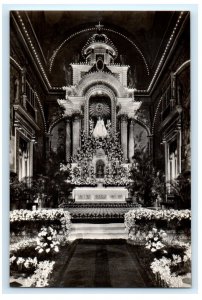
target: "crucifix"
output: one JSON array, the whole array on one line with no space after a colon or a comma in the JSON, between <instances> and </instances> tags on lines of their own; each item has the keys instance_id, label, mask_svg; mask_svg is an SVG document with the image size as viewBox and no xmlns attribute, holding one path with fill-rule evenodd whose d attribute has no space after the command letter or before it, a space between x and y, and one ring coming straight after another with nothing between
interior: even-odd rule
<instances>
[{"instance_id":1,"label":"crucifix","mask_svg":"<svg viewBox=\"0 0 202 300\"><path fill-rule=\"evenodd\" d=\"M96 24L95 26L98 30L99 32L104 26L105 25L101 25L100 22L100 20L97 26Z\"/></svg>"}]
</instances>

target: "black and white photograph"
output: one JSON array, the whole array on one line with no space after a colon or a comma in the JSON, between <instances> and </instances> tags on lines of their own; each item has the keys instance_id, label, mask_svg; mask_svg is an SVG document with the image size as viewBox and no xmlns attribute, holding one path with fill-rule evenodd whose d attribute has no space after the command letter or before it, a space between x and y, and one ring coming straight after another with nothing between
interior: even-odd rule
<instances>
[{"instance_id":1,"label":"black and white photograph","mask_svg":"<svg viewBox=\"0 0 202 300\"><path fill-rule=\"evenodd\" d=\"M149 289L192 288L191 180L191 91L190 87L191 51L190 32L191 12L186 10L26 10L10 10L9 17L9 74L10 110L9 137L10 219L9 260L10 288L66 288L118 288Z\"/></svg>"}]
</instances>

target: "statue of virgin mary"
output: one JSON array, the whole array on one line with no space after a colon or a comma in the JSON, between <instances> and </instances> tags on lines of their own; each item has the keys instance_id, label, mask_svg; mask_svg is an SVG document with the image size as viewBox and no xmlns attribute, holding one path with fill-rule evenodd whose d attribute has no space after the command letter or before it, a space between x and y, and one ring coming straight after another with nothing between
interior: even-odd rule
<instances>
[{"instance_id":1,"label":"statue of virgin mary","mask_svg":"<svg viewBox=\"0 0 202 300\"><path fill-rule=\"evenodd\" d=\"M108 133L106 128L104 124L104 120L99 117L99 119L98 119L95 127L93 133L93 137L98 138L102 138L106 137Z\"/></svg>"}]
</instances>

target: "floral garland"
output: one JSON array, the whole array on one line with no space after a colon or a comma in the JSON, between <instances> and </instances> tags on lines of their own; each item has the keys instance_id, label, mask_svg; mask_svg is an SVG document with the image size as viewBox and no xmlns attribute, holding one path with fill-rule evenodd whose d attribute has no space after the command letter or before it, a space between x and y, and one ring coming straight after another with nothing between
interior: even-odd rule
<instances>
[{"instance_id":1,"label":"floral garland","mask_svg":"<svg viewBox=\"0 0 202 300\"><path fill-rule=\"evenodd\" d=\"M65 211L64 211L61 209L51 209L45 210L47 209L37 210L34 211L21 209L19 210L14 210L10 212L10 221L11 223L16 221L29 220L27 221L34 220L57 220L63 217L69 218L70 220L70 216L69 212Z\"/></svg>"},{"instance_id":2,"label":"floral garland","mask_svg":"<svg viewBox=\"0 0 202 300\"><path fill-rule=\"evenodd\" d=\"M63 231L63 234L67 237L71 228L71 217L69 212L61 209L53 209L47 210L45 209L33 211L29 210L19 209L21 210L14 210L10 212L10 223L25 221L30 221L45 220L49 220L53 221L58 220L61 222L61 226Z\"/></svg>"},{"instance_id":3,"label":"floral garland","mask_svg":"<svg viewBox=\"0 0 202 300\"><path fill-rule=\"evenodd\" d=\"M126 228L129 230L134 226L136 221L145 219L146 220L154 220L152 221L158 220L167 221L169 222L173 220L181 221L184 220L191 220L191 211L187 209L185 210L177 210L173 209L165 210L155 210L144 208L137 208L133 210L131 210L125 214L124 221Z\"/></svg>"}]
</instances>

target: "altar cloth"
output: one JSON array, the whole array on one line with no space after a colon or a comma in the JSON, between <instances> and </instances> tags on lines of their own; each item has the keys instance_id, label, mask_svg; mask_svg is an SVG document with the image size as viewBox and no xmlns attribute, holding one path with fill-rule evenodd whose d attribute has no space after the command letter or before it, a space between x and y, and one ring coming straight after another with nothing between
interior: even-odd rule
<instances>
[{"instance_id":1,"label":"altar cloth","mask_svg":"<svg viewBox=\"0 0 202 300\"><path fill-rule=\"evenodd\" d=\"M126 188L122 187L78 187L74 189L73 190L72 195L75 200L75 202L125 202L128 197L128 191Z\"/></svg>"}]
</instances>

